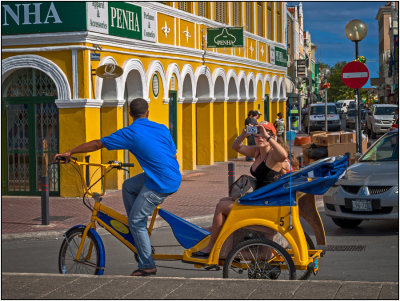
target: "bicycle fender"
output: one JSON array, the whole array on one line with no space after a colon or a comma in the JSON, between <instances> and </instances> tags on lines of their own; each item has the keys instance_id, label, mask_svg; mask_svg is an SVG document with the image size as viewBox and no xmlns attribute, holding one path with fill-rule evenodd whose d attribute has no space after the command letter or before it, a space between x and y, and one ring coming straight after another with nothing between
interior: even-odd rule
<instances>
[{"instance_id":1,"label":"bicycle fender","mask_svg":"<svg viewBox=\"0 0 400 301\"><path fill-rule=\"evenodd\" d=\"M105 264L105 250L103 242L97 231L92 228L90 228L89 231L93 235L95 239L98 244L99 248L100 258L99 270L98 275L102 275L104 274ZM87 227L84 225L75 225L65 232L66 237L72 230L79 228L85 229Z\"/></svg>"}]
</instances>

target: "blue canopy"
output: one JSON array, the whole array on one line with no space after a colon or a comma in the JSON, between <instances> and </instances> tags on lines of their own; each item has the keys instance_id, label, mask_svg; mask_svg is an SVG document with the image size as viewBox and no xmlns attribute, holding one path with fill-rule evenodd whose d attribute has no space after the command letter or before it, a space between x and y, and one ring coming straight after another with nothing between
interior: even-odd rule
<instances>
[{"instance_id":1,"label":"blue canopy","mask_svg":"<svg viewBox=\"0 0 400 301\"><path fill-rule=\"evenodd\" d=\"M310 194L316 194L320 195L325 193L345 172L348 164L348 160L347 156L339 156L337 157L329 157L315 162L295 172L281 176L279 180L275 182L260 188L246 195L239 199L239 203L244 205L267 206L283 206L296 205L296 192L298 191Z\"/></svg>"}]
</instances>

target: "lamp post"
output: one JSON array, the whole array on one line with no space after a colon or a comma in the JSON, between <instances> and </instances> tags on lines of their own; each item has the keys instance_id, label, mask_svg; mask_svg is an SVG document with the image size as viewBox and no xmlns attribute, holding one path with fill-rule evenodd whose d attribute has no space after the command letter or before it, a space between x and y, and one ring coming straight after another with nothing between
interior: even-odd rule
<instances>
[{"instance_id":1,"label":"lamp post","mask_svg":"<svg viewBox=\"0 0 400 301\"><path fill-rule=\"evenodd\" d=\"M348 39L355 43L355 59L358 59L358 43L366 36L367 32L367 28L366 24L362 21L357 19L354 19L347 23L345 29L345 33ZM361 122L360 99L360 89L355 89L356 111L356 130L357 134L356 145L356 149L357 153L362 154L361 140L362 142L361 130L361 126L360 122Z\"/></svg>"}]
</instances>

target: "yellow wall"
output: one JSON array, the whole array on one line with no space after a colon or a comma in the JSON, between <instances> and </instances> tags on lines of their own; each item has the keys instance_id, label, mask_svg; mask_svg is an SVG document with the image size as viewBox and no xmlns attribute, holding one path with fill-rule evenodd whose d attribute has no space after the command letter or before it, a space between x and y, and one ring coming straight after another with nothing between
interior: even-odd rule
<instances>
[{"instance_id":1,"label":"yellow wall","mask_svg":"<svg viewBox=\"0 0 400 301\"><path fill-rule=\"evenodd\" d=\"M215 161L223 162L228 160L228 154L227 131L227 102L214 102L214 117L213 121L214 125L214 145Z\"/></svg>"},{"instance_id":2,"label":"yellow wall","mask_svg":"<svg viewBox=\"0 0 400 301\"><path fill-rule=\"evenodd\" d=\"M59 130L60 152L66 151L82 143L100 138L100 109L96 108L82 108L72 109L59 109ZM82 195L81 182L79 176L71 164L66 165L61 165L60 177L65 180L60 182L60 194L63 196L73 196ZM89 153L77 154L72 155L82 162L86 155L90 155L90 162L101 162L101 150ZM94 186L93 191L100 191L100 182ZM91 167L89 171L91 176L95 172L97 168Z\"/></svg>"},{"instance_id":3,"label":"yellow wall","mask_svg":"<svg viewBox=\"0 0 400 301\"><path fill-rule=\"evenodd\" d=\"M214 139L213 116L213 103L196 103L196 116L197 114L196 122L196 126L197 150L197 165L210 165L214 164Z\"/></svg>"}]
</instances>

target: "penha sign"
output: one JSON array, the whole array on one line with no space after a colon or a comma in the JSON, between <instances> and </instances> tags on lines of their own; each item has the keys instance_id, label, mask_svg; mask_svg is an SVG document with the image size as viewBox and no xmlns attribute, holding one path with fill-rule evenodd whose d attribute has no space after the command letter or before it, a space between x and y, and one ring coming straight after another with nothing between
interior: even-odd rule
<instances>
[{"instance_id":1,"label":"penha sign","mask_svg":"<svg viewBox=\"0 0 400 301\"><path fill-rule=\"evenodd\" d=\"M2 23L2 34L8 35L13 34L44 33L62 32L89 31L152 42L156 42L157 33L156 22L156 12L129 3L112 1L108 2L59 1L25 2L10 1L1 3L2 13L1 17Z\"/></svg>"},{"instance_id":2,"label":"penha sign","mask_svg":"<svg viewBox=\"0 0 400 301\"><path fill-rule=\"evenodd\" d=\"M210 48L239 47L243 47L243 27L224 27L222 28L207 28L207 47Z\"/></svg>"}]
</instances>

